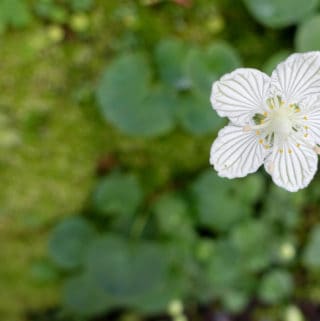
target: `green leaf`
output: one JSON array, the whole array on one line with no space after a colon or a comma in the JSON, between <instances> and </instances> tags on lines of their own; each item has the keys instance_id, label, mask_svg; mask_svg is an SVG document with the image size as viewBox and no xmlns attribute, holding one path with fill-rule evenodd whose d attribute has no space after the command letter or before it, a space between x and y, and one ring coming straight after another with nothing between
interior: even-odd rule
<instances>
[{"instance_id":1,"label":"green leaf","mask_svg":"<svg viewBox=\"0 0 320 321\"><path fill-rule=\"evenodd\" d=\"M42 0L35 2L35 9L34 7L35 12L39 17L50 20L59 24L66 23L68 20L68 13L67 9L63 6L57 4L50 1Z\"/></svg>"},{"instance_id":2,"label":"green leaf","mask_svg":"<svg viewBox=\"0 0 320 321\"><path fill-rule=\"evenodd\" d=\"M107 69L104 73L97 89L97 97L103 116L108 120L124 132L131 135L151 137L164 134L171 130L174 124L174 117L172 109L173 101L170 94L162 88L151 89L151 78L149 66L143 55L137 54L128 54L116 59Z\"/></svg>"},{"instance_id":3,"label":"green leaf","mask_svg":"<svg viewBox=\"0 0 320 321\"><path fill-rule=\"evenodd\" d=\"M271 264L274 256L275 240L275 235L272 226L265 221L254 219L250 219L239 224L231 230L230 240L234 247L237 251L241 259L241 266L246 270L252 272L257 272Z\"/></svg>"},{"instance_id":4,"label":"green leaf","mask_svg":"<svg viewBox=\"0 0 320 321\"><path fill-rule=\"evenodd\" d=\"M49 254L52 259L60 268L71 269L78 267L82 264L87 249L91 241L95 238L96 234L94 228L85 220L79 217L73 217L65 220L56 226L52 233L49 243Z\"/></svg>"},{"instance_id":5,"label":"green leaf","mask_svg":"<svg viewBox=\"0 0 320 321\"><path fill-rule=\"evenodd\" d=\"M184 68L184 62L186 58L187 48L185 44L181 41L176 39L165 39L159 43L155 50L155 60L162 80L169 85L179 90L189 89L191 85L190 79L187 78Z\"/></svg>"},{"instance_id":6,"label":"green leaf","mask_svg":"<svg viewBox=\"0 0 320 321\"><path fill-rule=\"evenodd\" d=\"M229 311L233 313L239 313L243 311L245 309L249 302L249 295L243 291L231 290L232 291L228 291L223 295L222 299L224 307Z\"/></svg>"},{"instance_id":7,"label":"green leaf","mask_svg":"<svg viewBox=\"0 0 320 321\"><path fill-rule=\"evenodd\" d=\"M128 242L122 239L111 236L105 236L94 242L89 249L87 260L87 271L105 291L107 295L111 296L115 301L120 302L125 305L129 304L139 296L147 295L153 292L165 282L169 267L163 247L152 242L144 243L138 243Z\"/></svg>"},{"instance_id":8,"label":"green leaf","mask_svg":"<svg viewBox=\"0 0 320 321\"><path fill-rule=\"evenodd\" d=\"M236 187L235 182L227 179L218 177L216 173L212 170L208 170L199 176L192 186L192 190L195 200L195 204L198 214L200 223L203 225L216 230L226 231L237 222L246 217L247 217L250 212L249 207L244 204L236 194Z\"/></svg>"},{"instance_id":9,"label":"green leaf","mask_svg":"<svg viewBox=\"0 0 320 321\"><path fill-rule=\"evenodd\" d=\"M111 300L105 293L88 274L82 274L80 275L76 275L66 280L64 285L63 296L63 303L66 308L73 313L77 315L84 316L89 316L91 317L99 315L104 312L108 310L113 304Z\"/></svg>"},{"instance_id":10,"label":"green leaf","mask_svg":"<svg viewBox=\"0 0 320 321\"><path fill-rule=\"evenodd\" d=\"M70 6L73 11L82 11L89 10L93 7L94 1L95 0L68 0Z\"/></svg>"},{"instance_id":11,"label":"green leaf","mask_svg":"<svg viewBox=\"0 0 320 321\"><path fill-rule=\"evenodd\" d=\"M31 20L31 14L28 6L26 0L0 0L0 25L3 25L4 27L9 26L19 28L27 26Z\"/></svg>"},{"instance_id":12,"label":"green leaf","mask_svg":"<svg viewBox=\"0 0 320 321\"><path fill-rule=\"evenodd\" d=\"M165 194L158 199L154 205L153 208L158 226L161 232L165 235L173 237L183 237L184 239L192 237L194 233L189 211L188 208L188 204L181 198L174 194Z\"/></svg>"},{"instance_id":13,"label":"green leaf","mask_svg":"<svg viewBox=\"0 0 320 321\"><path fill-rule=\"evenodd\" d=\"M288 50L282 50L272 55L264 64L262 68L263 71L268 74L271 75L273 71L277 66L280 62L284 61L290 54L290 51Z\"/></svg>"},{"instance_id":14,"label":"green leaf","mask_svg":"<svg viewBox=\"0 0 320 321\"><path fill-rule=\"evenodd\" d=\"M259 22L268 27L279 28L285 27L296 23L300 21L313 12L314 12L318 4L318 0L305 0L302 5L301 1L299 0L243 0L245 4L250 12Z\"/></svg>"},{"instance_id":15,"label":"green leaf","mask_svg":"<svg viewBox=\"0 0 320 321\"><path fill-rule=\"evenodd\" d=\"M134 213L142 200L143 194L140 184L136 177L132 174L112 173L112 174L104 178L99 182L92 195L92 205L94 210L103 215L130 215Z\"/></svg>"},{"instance_id":16,"label":"green leaf","mask_svg":"<svg viewBox=\"0 0 320 321\"><path fill-rule=\"evenodd\" d=\"M227 290L234 287L234 286L241 277L243 277L240 267L239 263L239 257L237 252L231 243L221 238L215 245L214 251L208 264L205 271L206 276L208 284L212 287L212 291L214 291L215 295L220 296Z\"/></svg>"},{"instance_id":17,"label":"green leaf","mask_svg":"<svg viewBox=\"0 0 320 321\"><path fill-rule=\"evenodd\" d=\"M259 290L259 297L266 303L275 304L279 304L279 301L286 299L290 296L293 290L293 286L294 286L292 277L289 272L285 270L278 269L274 270L263 276Z\"/></svg>"},{"instance_id":18,"label":"green leaf","mask_svg":"<svg viewBox=\"0 0 320 321\"><path fill-rule=\"evenodd\" d=\"M320 15L316 15L311 18L306 20L300 24L296 32L295 39L295 49L300 52L313 51L320 50L319 27L320 29Z\"/></svg>"},{"instance_id":19,"label":"green leaf","mask_svg":"<svg viewBox=\"0 0 320 321\"><path fill-rule=\"evenodd\" d=\"M220 117L213 111L208 98L201 97L201 96L188 93L183 94L178 96L176 100L177 117L183 128L188 132L195 135L202 135L215 132L219 130L225 123L225 119Z\"/></svg>"},{"instance_id":20,"label":"green leaf","mask_svg":"<svg viewBox=\"0 0 320 321\"><path fill-rule=\"evenodd\" d=\"M254 175L250 175L244 178L240 178L235 181L236 188L235 186L235 188L237 197L238 197L246 204L252 204L252 206L255 202L259 201L264 191L265 187L265 181L262 175L255 173Z\"/></svg>"},{"instance_id":21,"label":"green leaf","mask_svg":"<svg viewBox=\"0 0 320 321\"><path fill-rule=\"evenodd\" d=\"M188 55L186 61L186 68L188 75L192 81L192 86L208 99L213 81L215 81L226 73L228 73L241 66L241 60L236 50L227 43L221 41L217 41L205 50L201 49L193 49Z\"/></svg>"},{"instance_id":22,"label":"green leaf","mask_svg":"<svg viewBox=\"0 0 320 321\"><path fill-rule=\"evenodd\" d=\"M167 279L158 287L153 291L146 295L140 296L132 300L132 308L137 309L140 313L147 314L159 314L164 312L168 307L169 303L173 300L182 296L185 287L185 283L188 282L188 279L184 277L182 271L178 271L178 273L168 275Z\"/></svg>"},{"instance_id":23,"label":"green leaf","mask_svg":"<svg viewBox=\"0 0 320 321\"><path fill-rule=\"evenodd\" d=\"M291 229L296 227L300 223L302 216L301 208L305 200L305 191L299 191L295 193L291 193L277 186L272 184L270 189L265 197L263 204L263 216L268 220L287 229Z\"/></svg>"},{"instance_id":24,"label":"green leaf","mask_svg":"<svg viewBox=\"0 0 320 321\"><path fill-rule=\"evenodd\" d=\"M320 226L319 224L315 226L314 226L309 237L308 242L305 249L304 248L303 257L303 263L307 268L316 270L319 269L320 265L320 254L319 256L320 250L319 252L320 246Z\"/></svg>"}]
</instances>

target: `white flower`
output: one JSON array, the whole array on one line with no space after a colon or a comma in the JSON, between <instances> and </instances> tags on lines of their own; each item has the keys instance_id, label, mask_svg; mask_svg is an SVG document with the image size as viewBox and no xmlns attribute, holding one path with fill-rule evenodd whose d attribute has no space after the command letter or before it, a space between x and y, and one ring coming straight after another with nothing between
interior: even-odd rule
<instances>
[{"instance_id":1,"label":"white flower","mask_svg":"<svg viewBox=\"0 0 320 321\"><path fill-rule=\"evenodd\" d=\"M224 76L212 85L211 102L213 107L221 117L229 117L230 123L220 131L211 148L210 162L220 176L229 178L242 177L257 170L264 163L266 171L271 175L275 184L289 191L296 191L307 186L315 174L317 167L320 139L320 52L311 52L302 54L293 54L286 60L278 65L270 77L256 69L242 68Z\"/></svg>"}]
</instances>

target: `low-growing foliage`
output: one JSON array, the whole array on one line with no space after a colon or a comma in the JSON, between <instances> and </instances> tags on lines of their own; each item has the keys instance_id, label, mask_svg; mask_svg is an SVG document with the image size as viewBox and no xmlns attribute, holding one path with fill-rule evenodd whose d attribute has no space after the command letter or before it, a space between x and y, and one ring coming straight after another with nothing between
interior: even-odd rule
<instances>
[{"instance_id":1,"label":"low-growing foliage","mask_svg":"<svg viewBox=\"0 0 320 321\"><path fill-rule=\"evenodd\" d=\"M232 320L232 315L244 313L245 320L292 320L303 317L298 305L302 302L320 303L319 286L320 279L319 176L304 191L289 193L272 185L263 171L232 181L217 176L209 166L209 149L216 132L226 124L210 107L209 98L212 82L239 67L259 68L270 74L277 64L295 51L318 50L319 5L317 0L238 0L173 1L169 0L0 0L0 33L3 40L0 114L1 182L0 260L5 263L0 266L0 319L8 321L25 320L29 321L135 320L167 314L176 321L192 320Z\"/></svg>"}]
</instances>

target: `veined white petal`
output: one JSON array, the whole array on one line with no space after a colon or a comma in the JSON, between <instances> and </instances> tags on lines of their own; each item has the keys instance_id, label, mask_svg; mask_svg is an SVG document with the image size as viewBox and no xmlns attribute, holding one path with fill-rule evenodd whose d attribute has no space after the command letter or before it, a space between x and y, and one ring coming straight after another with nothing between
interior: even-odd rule
<instances>
[{"instance_id":1,"label":"veined white petal","mask_svg":"<svg viewBox=\"0 0 320 321\"><path fill-rule=\"evenodd\" d=\"M211 95L210 99L213 107L220 116L229 118L234 124L243 125L248 123L256 113L262 113L266 108L266 102L271 80L267 75L255 69L247 68L239 68L233 72L224 76L218 81L213 83Z\"/></svg>"},{"instance_id":2,"label":"veined white petal","mask_svg":"<svg viewBox=\"0 0 320 321\"><path fill-rule=\"evenodd\" d=\"M275 144L273 153L268 156L265 162L265 169L272 177L275 184L291 192L294 192L307 186L314 176L317 169L318 156L315 151L302 140L292 136L290 136L287 141L277 144Z\"/></svg>"},{"instance_id":3,"label":"veined white petal","mask_svg":"<svg viewBox=\"0 0 320 321\"><path fill-rule=\"evenodd\" d=\"M299 103L306 97L310 95L319 94L320 92L320 52L309 52L307 53L293 54L283 62L279 64L273 72L271 77L272 83L272 91L276 94L280 95L285 102L289 104L292 103Z\"/></svg>"},{"instance_id":4,"label":"veined white petal","mask_svg":"<svg viewBox=\"0 0 320 321\"><path fill-rule=\"evenodd\" d=\"M318 97L314 95L310 96L306 99L300 104L301 111L299 114L299 121L303 131L306 137L315 144L320 144L320 92Z\"/></svg>"},{"instance_id":5,"label":"veined white petal","mask_svg":"<svg viewBox=\"0 0 320 321\"><path fill-rule=\"evenodd\" d=\"M259 142L259 138L254 131L243 131L243 128L233 125L226 125L219 133L211 148L210 157L210 162L214 167L220 176L230 178L243 177L250 173L255 172L262 164L267 151Z\"/></svg>"}]
</instances>

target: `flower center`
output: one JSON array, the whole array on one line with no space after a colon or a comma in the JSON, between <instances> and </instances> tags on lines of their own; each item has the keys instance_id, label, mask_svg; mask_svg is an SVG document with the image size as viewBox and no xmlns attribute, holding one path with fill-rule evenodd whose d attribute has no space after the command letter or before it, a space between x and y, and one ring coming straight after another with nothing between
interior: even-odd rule
<instances>
[{"instance_id":1,"label":"flower center","mask_svg":"<svg viewBox=\"0 0 320 321\"><path fill-rule=\"evenodd\" d=\"M257 135L259 138L259 143L263 144L265 148L269 148L274 145L275 139L278 143L284 141L292 134L301 130L302 128L299 119L300 107L296 104L286 104L282 101L280 96L276 96L267 100L267 104L270 110L263 113L265 114L258 114L254 115L253 119L256 125L257 126L245 126L243 130L255 130ZM303 126L306 128L308 126Z\"/></svg>"},{"instance_id":2,"label":"flower center","mask_svg":"<svg viewBox=\"0 0 320 321\"><path fill-rule=\"evenodd\" d=\"M270 124L269 131L274 133L274 134L283 138L285 138L289 136L289 135L293 130L293 112L291 108L287 106L280 106L277 110L273 111L270 116Z\"/></svg>"}]
</instances>

